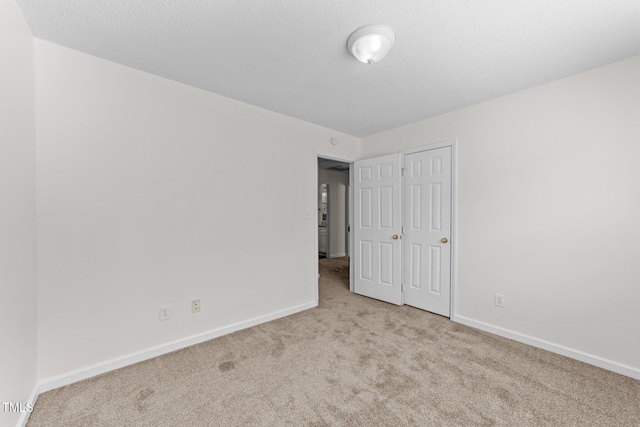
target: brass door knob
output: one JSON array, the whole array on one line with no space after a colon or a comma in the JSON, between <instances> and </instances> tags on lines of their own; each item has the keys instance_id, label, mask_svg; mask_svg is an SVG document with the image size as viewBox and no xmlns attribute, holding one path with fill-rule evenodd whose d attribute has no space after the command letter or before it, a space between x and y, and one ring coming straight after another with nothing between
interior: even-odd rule
<instances>
[{"instance_id":1,"label":"brass door knob","mask_svg":"<svg viewBox=\"0 0 640 427\"><path fill-rule=\"evenodd\" d=\"M448 241L449 240L445 237L446 238L442 238L441 241L443 243L447 243Z\"/></svg>"},{"instance_id":2,"label":"brass door knob","mask_svg":"<svg viewBox=\"0 0 640 427\"><path fill-rule=\"evenodd\" d=\"M395 240L396 240L400 237L396 234L395 234L391 237Z\"/></svg>"}]
</instances>

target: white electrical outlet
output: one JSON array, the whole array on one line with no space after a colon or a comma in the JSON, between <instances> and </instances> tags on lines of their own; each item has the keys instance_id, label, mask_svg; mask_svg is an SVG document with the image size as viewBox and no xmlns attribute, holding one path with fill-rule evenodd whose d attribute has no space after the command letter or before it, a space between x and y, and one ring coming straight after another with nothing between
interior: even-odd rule
<instances>
[{"instance_id":1,"label":"white electrical outlet","mask_svg":"<svg viewBox=\"0 0 640 427\"><path fill-rule=\"evenodd\" d=\"M192 313L195 313L200 312L201 309L200 300L198 299L192 301Z\"/></svg>"},{"instance_id":2,"label":"white electrical outlet","mask_svg":"<svg viewBox=\"0 0 640 427\"><path fill-rule=\"evenodd\" d=\"M494 296L494 302L495 306L503 308L505 307L505 296L502 294L495 293Z\"/></svg>"},{"instance_id":3,"label":"white electrical outlet","mask_svg":"<svg viewBox=\"0 0 640 427\"><path fill-rule=\"evenodd\" d=\"M160 306L160 317L159 315L160 321L171 319L170 318L170 306L168 305L163 305L165 306Z\"/></svg>"}]
</instances>

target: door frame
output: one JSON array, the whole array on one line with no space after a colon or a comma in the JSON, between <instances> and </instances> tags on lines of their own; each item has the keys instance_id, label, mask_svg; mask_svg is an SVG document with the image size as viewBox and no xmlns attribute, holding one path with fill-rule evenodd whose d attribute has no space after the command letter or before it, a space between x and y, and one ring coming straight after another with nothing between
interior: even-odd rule
<instances>
[{"instance_id":1,"label":"door frame","mask_svg":"<svg viewBox=\"0 0 640 427\"><path fill-rule=\"evenodd\" d=\"M446 147L451 147L451 227L451 231L449 241L451 245L450 270L451 285L450 292L450 314L449 319L454 320L456 314L455 310L457 298L457 276L456 272L457 256L457 139L453 139L424 145L403 150L399 152L401 155L401 166L404 171L405 167L405 155ZM404 207L404 190L401 193L401 206ZM404 215L402 215L402 227L404 228ZM401 276L402 284L405 278Z\"/></svg>"},{"instance_id":2,"label":"door frame","mask_svg":"<svg viewBox=\"0 0 640 427\"><path fill-rule=\"evenodd\" d=\"M318 255L319 242L318 241L318 196L317 198L319 180L318 177L318 160L319 158L343 162L349 164L349 178L348 201L347 205L348 227L353 223L353 211L352 207L353 199L353 164L357 159L352 157L339 154L316 149L313 154L314 187L314 203L315 207L313 216L314 220L314 260L314 271L315 291L316 301L319 301L319 278ZM350 263L349 270L349 290L353 293L353 263ZM350 232L348 242L349 252L352 252L353 245L353 233ZM351 257L352 253L347 254Z\"/></svg>"}]
</instances>

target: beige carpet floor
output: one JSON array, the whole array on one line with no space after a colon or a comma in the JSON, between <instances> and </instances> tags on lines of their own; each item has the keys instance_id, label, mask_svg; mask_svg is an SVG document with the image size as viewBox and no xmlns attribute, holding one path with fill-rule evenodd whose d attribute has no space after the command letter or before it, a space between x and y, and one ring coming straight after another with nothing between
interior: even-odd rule
<instances>
[{"instance_id":1,"label":"beige carpet floor","mask_svg":"<svg viewBox=\"0 0 640 427\"><path fill-rule=\"evenodd\" d=\"M320 301L319 307L45 393L40 396L30 419L29 426L423 426L640 426L640 382L611 372L454 323L445 318L406 306L399 307L349 293L347 281L347 263L345 258L321 260Z\"/></svg>"}]
</instances>

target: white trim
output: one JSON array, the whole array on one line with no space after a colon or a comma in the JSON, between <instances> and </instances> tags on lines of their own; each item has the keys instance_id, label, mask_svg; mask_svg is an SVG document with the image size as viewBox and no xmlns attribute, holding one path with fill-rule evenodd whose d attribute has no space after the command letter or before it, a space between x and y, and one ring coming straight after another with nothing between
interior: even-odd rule
<instances>
[{"instance_id":1,"label":"white trim","mask_svg":"<svg viewBox=\"0 0 640 427\"><path fill-rule=\"evenodd\" d=\"M400 222L401 230L400 234L402 239L404 238L405 230L405 179L405 173L406 153L398 152L399 157L400 171ZM400 252L401 256L399 270L400 268L400 279L401 305L405 304L404 282L405 278L405 263L404 242L401 242L400 247Z\"/></svg>"},{"instance_id":2,"label":"white trim","mask_svg":"<svg viewBox=\"0 0 640 427\"><path fill-rule=\"evenodd\" d=\"M592 365L629 377L640 380L640 369L597 356L561 345L514 331L458 315L451 319L458 323L478 329L506 338L510 339L538 348L558 354Z\"/></svg>"},{"instance_id":3,"label":"white trim","mask_svg":"<svg viewBox=\"0 0 640 427\"><path fill-rule=\"evenodd\" d=\"M28 398L27 402L35 406L37 400L40 393L40 388L39 384L36 384ZM29 419L31 412L25 412L20 415L16 427L25 427Z\"/></svg>"},{"instance_id":4,"label":"white trim","mask_svg":"<svg viewBox=\"0 0 640 427\"><path fill-rule=\"evenodd\" d=\"M457 266L458 232L457 187L458 156L457 155L457 139L446 141L450 144L452 151L451 192L451 240L451 287L450 316L453 317L456 315L457 289Z\"/></svg>"},{"instance_id":5,"label":"white trim","mask_svg":"<svg viewBox=\"0 0 640 427\"><path fill-rule=\"evenodd\" d=\"M348 201L348 212L349 242L349 254L350 258L349 267L349 288L350 292L354 293L354 279L355 275L354 270L354 262L351 262L351 259L354 253L354 234L353 230L354 218L353 214L354 192L353 190L354 186L355 161L350 165L349 172L349 178Z\"/></svg>"},{"instance_id":6,"label":"white trim","mask_svg":"<svg viewBox=\"0 0 640 427\"><path fill-rule=\"evenodd\" d=\"M446 147L454 147L457 143L457 139L450 139L452 140L447 140L428 144L399 151L399 153L403 155L412 154L420 152L425 151Z\"/></svg>"},{"instance_id":7,"label":"white trim","mask_svg":"<svg viewBox=\"0 0 640 427\"><path fill-rule=\"evenodd\" d=\"M314 150L313 156L314 185L314 189L312 193L314 196L313 208L314 212L313 217L314 250L313 259L314 259L313 266L313 280L312 280L314 292L314 298L319 301L319 284L320 278L318 261L319 253L319 237L318 226L319 222L318 215L318 197L317 193L318 191L319 177L318 160L320 156L316 150Z\"/></svg>"},{"instance_id":8,"label":"white trim","mask_svg":"<svg viewBox=\"0 0 640 427\"><path fill-rule=\"evenodd\" d=\"M345 257L346 255L346 253L338 253L336 254L331 254L326 258L336 258Z\"/></svg>"},{"instance_id":9,"label":"white trim","mask_svg":"<svg viewBox=\"0 0 640 427\"><path fill-rule=\"evenodd\" d=\"M99 363L45 379L40 382L39 393L41 393L86 379L168 353L244 329L297 313L317 306L319 301L310 302L267 314L202 333L183 338L144 350L136 352Z\"/></svg>"},{"instance_id":10,"label":"white trim","mask_svg":"<svg viewBox=\"0 0 640 427\"><path fill-rule=\"evenodd\" d=\"M316 158L316 170L317 168L317 158L322 158L326 159L339 161L347 163L352 163L356 161L356 158L328 152L315 149L314 154Z\"/></svg>"}]
</instances>

